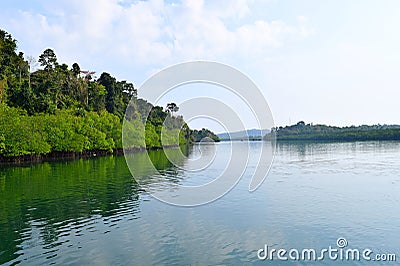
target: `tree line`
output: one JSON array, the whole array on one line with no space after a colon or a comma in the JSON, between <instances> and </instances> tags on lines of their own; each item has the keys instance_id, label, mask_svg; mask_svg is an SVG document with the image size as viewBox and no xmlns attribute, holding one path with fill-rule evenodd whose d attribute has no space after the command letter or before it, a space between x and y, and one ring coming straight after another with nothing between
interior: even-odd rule
<instances>
[{"instance_id":1,"label":"tree line","mask_svg":"<svg viewBox=\"0 0 400 266\"><path fill-rule=\"evenodd\" d=\"M109 73L103 72L98 79L94 76L95 72L81 69L78 63L74 63L71 67L58 61L55 51L49 48L44 50L37 61L31 56L26 56L21 52L17 52L17 41L8 33L0 28L0 157L46 154L53 152L81 152L91 150L100 150L111 151L122 148L122 122L126 117L127 126L134 133L131 137L132 148L158 148L162 146L161 133L164 126L164 134L167 144L182 144L190 141L192 132L186 124L182 116L173 115L180 109L175 103L168 104L166 108L155 106L143 99L137 97L137 91L132 83L124 80L119 81Z\"/></svg>"},{"instance_id":2,"label":"tree line","mask_svg":"<svg viewBox=\"0 0 400 266\"><path fill-rule=\"evenodd\" d=\"M210 141L219 142L220 140L218 136L214 133L208 129L204 128L200 129L202 130L196 130L196 129L191 132L191 140L194 142L199 142L203 140L203 141L210 142Z\"/></svg>"},{"instance_id":3,"label":"tree line","mask_svg":"<svg viewBox=\"0 0 400 266\"><path fill-rule=\"evenodd\" d=\"M324 125L319 125L307 124L301 121L296 124L284 127L277 127L272 129L271 133L268 134L263 138L268 140L275 136L278 141L304 140L317 141L357 141L380 140L400 140L400 126L396 125L365 125L359 126L339 127Z\"/></svg>"}]
</instances>

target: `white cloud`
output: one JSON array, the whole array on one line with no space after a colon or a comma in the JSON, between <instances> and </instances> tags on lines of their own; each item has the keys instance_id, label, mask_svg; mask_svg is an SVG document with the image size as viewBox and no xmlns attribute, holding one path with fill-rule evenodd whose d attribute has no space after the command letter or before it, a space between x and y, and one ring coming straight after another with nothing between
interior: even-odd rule
<instances>
[{"instance_id":1,"label":"white cloud","mask_svg":"<svg viewBox=\"0 0 400 266\"><path fill-rule=\"evenodd\" d=\"M217 60L233 57L258 58L266 56L270 50L283 46L286 42L308 34L301 21L296 25L288 25L282 21L273 21L257 20L231 28L230 21L238 22L251 13L246 0L227 1L213 1L207 2L196 0L188 0L172 3L165 3L161 0L139 1L132 2L112 0L81 1L75 0L54 2L46 1L42 2L46 11L42 14L34 11L20 11L8 25L12 33L16 32L20 36L29 36L23 42L35 42L35 49L52 46L69 61L74 60L80 61L84 58L103 57L114 62L139 64L144 65L163 65L183 60L198 59L210 59Z\"/></svg>"},{"instance_id":2,"label":"white cloud","mask_svg":"<svg viewBox=\"0 0 400 266\"><path fill-rule=\"evenodd\" d=\"M19 48L29 55L37 56L47 47L54 48L61 62L71 63L79 62L82 68L98 71L108 71L120 79L128 79L139 84L155 71L179 62L195 59L213 60L229 64L245 72L258 84L269 101L279 124L286 125L290 117L293 122L297 120L337 124L379 123L399 123L397 101L400 81L398 73L400 58L398 51L400 37L395 34L399 20L397 1L384 6L371 1L364 5L348 4L345 10L341 4L324 4L317 0L290 4L283 1L249 0L181 0L166 1L158 0L141 1L133 0L36 0L19 7L7 7L0 9L0 26L19 40ZM42 6L34 6L39 2Z\"/></svg>"}]
</instances>

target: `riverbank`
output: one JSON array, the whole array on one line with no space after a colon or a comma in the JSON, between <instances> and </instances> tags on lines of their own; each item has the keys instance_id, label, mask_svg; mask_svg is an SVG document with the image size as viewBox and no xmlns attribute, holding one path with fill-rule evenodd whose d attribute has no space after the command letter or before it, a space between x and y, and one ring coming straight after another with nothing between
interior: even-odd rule
<instances>
[{"instance_id":1,"label":"riverbank","mask_svg":"<svg viewBox=\"0 0 400 266\"><path fill-rule=\"evenodd\" d=\"M0 155L0 165L20 165L34 163L40 163L44 162L55 161L74 160L83 158L83 159L99 157L110 156L121 156L127 153L135 153L147 151L152 151L166 149L176 148L181 145L169 145L162 147L158 147L144 148L146 147L124 149L120 148L112 151L106 150L91 150L80 152L51 152L47 154L31 155L12 156L8 156ZM184 145L189 145L188 143Z\"/></svg>"},{"instance_id":2,"label":"riverbank","mask_svg":"<svg viewBox=\"0 0 400 266\"><path fill-rule=\"evenodd\" d=\"M123 153L123 149L119 149L114 151L98 150L93 150L81 152L53 152L46 154L37 154L14 156L6 156L0 155L0 164L16 164L35 163L39 163L47 161L73 160L81 158L90 158L99 156L122 155ZM142 151L146 149L139 149L136 151Z\"/></svg>"}]
</instances>

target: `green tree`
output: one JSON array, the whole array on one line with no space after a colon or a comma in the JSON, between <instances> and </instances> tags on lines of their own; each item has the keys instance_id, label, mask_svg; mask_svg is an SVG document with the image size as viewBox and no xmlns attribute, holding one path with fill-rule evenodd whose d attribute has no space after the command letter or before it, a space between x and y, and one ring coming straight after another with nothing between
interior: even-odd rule
<instances>
[{"instance_id":1,"label":"green tree","mask_svg":"<svg viewBox=\"0 0 400 266\"><path fill-rule=\"evenodd\" d=\"M40 65L44 67L45 70L50 70L54 69L57 65L57 58L55 53L52 49L48 48L39 56L39 61Z\"/></svg>"},{"instance_id":2,"label":"green tree","mask_svg":"<svg viewBox=\"0 0 400 266\"><path fill-rule=\"evenodd\" d=\"M28 70L27 62L24 60L22 52L16 54L17 42L11 35L5 31L0 29L0 103L7 102L8 95L11 89L17 88L21 88L23 84L25 76L27 76Z\"/></svg>"},{"instance_id":3,"label":"green tree","mask_svg":"<svg viewBox=\"0 0 400 266\"><path fill-rule=\"evenodd\" d=\"M117 80L108 73L104 72L104 74L103 72L98 80L98 83L104 86L107 92L105 99L105 106L107 111L114 114L118 114L120 110L121 104L122 89L117 85Z\"/></svg>"},{"instance_id":4,"label":"green tree","mask_svg":"<svg viewBox=\"0 0 400 266\"><path fill-rule=\"evenodd\" d=\"M76 76L78 76L79 75L81 70L79 65L78 63L74 63L72 66L72 70L75 75Z\"/></svg>"},{"instance_id":5,"label":"green tree","mask_svg":"<svg viewBox=\"0 0 400 266\"><path fill-rule=\"evenodd\" d=\"M172 114L171 115L172 117L174 112L178 112L179 110L179 108L176 103L168 103L166 107L166 111Z\"/></svg>"},{"instance_id":6,"label":"green tree","mask_svg":"<svg viewBox=\"0 0 400 266\"><path fill-rule=\"evenodd\" d=\"M150 112L148 119L154 126L162 126L167 116L167 113L164 112L162 107L158 106L153 106Z\"/></svg>"},{"instance_id":7,"label":"green tree","mask_svg":"<svg viewBox=\"0 0 400 266\"><path fill-rule=\"evenodd\" d=\"M15 51L17 47L17 40L13 39L11 35L5 31L0 29L0 79L2 79L6 77L12 70L13 66L12 65L13 57L15 57L16 56Z\"/></svg>"},{"instance_id":8,"label":"green tree","mask_svg":"<svg viewBox=\"0 0 400 266\"><path fill-rule=\"evenodd\" d=\"M218 142L220 141L219 137L216 134L209 130L204 128L200 129L202 130L193 130L191 133L191 135L192 141L196 142L200 142L202 139L207 138L211 138L213 141Z\"/></svg>"},{"instance_id":9,"label":"green tree","mask_svg":"<svg viewBox=\"0 0 400 266\"><path fill-rule=\"evenodd\" d=\"M105 100L107 92L104 86L96 82L90 82L88 86L88 109L94 111L101 111L105 109Z\"/></svg>"}]
</instances>

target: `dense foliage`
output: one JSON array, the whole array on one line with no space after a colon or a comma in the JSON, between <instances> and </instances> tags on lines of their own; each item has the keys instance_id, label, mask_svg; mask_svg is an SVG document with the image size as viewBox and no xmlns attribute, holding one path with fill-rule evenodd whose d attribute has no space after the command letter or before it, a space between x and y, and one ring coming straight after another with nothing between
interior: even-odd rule
<instances>
[{"instance_id":1,"label":"dense foliage","mask_svg":"<svg viewBox=\"0 0 400 266\"><path fill-rule=\"evenodd\" d=\"M162 107L152 105L145 100L137 98L137 92L132 83L125 81L119 81L108 73L102 73L99 78L94 77L95 72L82 70L77 62L70 67L65 64L60 64L55 53L52 49L46 49L39 57L38 62L42 68L35 70L36 60L29 56L25 58L22 52L16 53L17 43L8 32L0 30L0 156L14 156L44 154L52 152L81 152L89 150L100 150L111 151L122 147L122 123L124 116L127 121L126 126L130 129L129 142L132 146L127 148L157 148L163 145L175 145L184 143L188 138L188 134L179 134L180 130L190 131L181 116L172 115L180 109L173 103L168 105L165 112Z\"/></svg>"},{"instance_id":2,"label":"dense foliage","mask_svg":"<svg viewBox=\"0 0 400 266\"><path fill-rule=\"evenodd\" d=\"M191 133L191 140L194 142L201 142L204 138L206 142L208 140L205 138L210 138L212 141L219 142L220 140L218 136L209 130L204 128L200 130L193 130Z\"/></svg>"},{"instance_id":3,"label":"dense foliage","mask_svg":"<svg viewBox=\"0 0 400 266\"><path fill-rule=\"evenodd\" d=\"M265 136L266 140L270 138L271 134L275 134L277 140L309 140L332 141L354 141L377 140L400 140L400 126L394 125L377 125L369 126L365 125L361 126L339 127L323 125L318 125L306 124L302 121L294 125L284 127L274 128L273 131Z\"/></svg>"}]
</instances>

